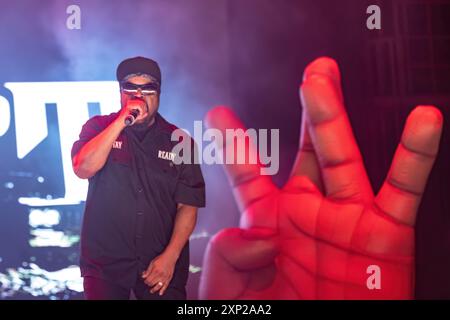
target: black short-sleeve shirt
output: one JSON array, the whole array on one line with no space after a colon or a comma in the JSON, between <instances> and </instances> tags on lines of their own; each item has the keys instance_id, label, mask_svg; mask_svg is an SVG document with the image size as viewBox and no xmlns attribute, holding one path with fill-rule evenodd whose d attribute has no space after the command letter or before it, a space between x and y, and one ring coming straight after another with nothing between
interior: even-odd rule
<instances>
[{"instance_id":1,"label":"black short-sleeve shirt","mask_svg":"<svg viewBox=\"0 0 450 320\"><path fill-rule=\"evenodd\" d=\"M139 274L146 269L151 260L164 251L170 240L173 230L178 203L201 207L205 207L205 184L199 164L189 163L175 164L170 153L177 142L171 141L171 133L178 128L167 122L158 112L154 124L146 128L136 125L124 129L114 143L104 167L89 179L89 185L82 226L80 265L82 276L92 276L110 280L126 287L133 287ZM84 145L113 122L117 118L118 112L105 116L96 116L87 121L72 148L72 157L77 154ZM183 288L186 284L189 266L189 241L183 249L175 267L175 271L170 285Z\"/></svg>"}]
</instances>

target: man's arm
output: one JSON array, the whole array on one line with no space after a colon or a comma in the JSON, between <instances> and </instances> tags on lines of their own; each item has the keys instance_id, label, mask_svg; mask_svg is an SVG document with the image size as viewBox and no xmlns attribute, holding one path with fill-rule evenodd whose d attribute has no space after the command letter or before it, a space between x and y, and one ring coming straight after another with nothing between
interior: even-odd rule
<instances>
[{"instance_id":1,"label":"man's arm","mask_svg":"<svg viewBox=\"0 0 450 320\"><path fill-rule=\"evenodd\" d=\"M75 174L80 178L84 179L89 178L96 174L105 164L114 142L125 127L125 119L129 114L130 111L135 109L139 110L139 115L136 120L138 120L145 114L144 109L145 103L137 100L133 100L128 102L126 106L122 108L117 118L106 128L84 145L77 154L74 155L72 159L72 163Z\"/></svg>"},{"instance_id":2,"label":"man's arm","mask_svg":"<svg viewBox=\"0 0 450 320\"><path fill-rule=\"evenodd\" d=\"M96 136L84 145L76 155L72 159L72 163L74 172L79 178L84 179L90 178L98 172L104 165L115 141L125 126L124 122L119 117Z\"/></svg>"},{"instance_id":3,"label":"man's arm","mask_svg":"<svg viewBox=\"0 0 450 320\"><path fill-rule=\"evenodd\" d=\"M158 292L161 296L165 292L173 276L174 268L183 248L191 235L195 227L197 216L197 212L198 208L193 206L183 204L179 203L174 226L170 242L164 251L164 252L153 260L142 276L145 280L145 282L151 289L151 293Z\"/></svg>"},{"instance_id":4,"label":"man's arm","mask_svg":"<svg viewBox=\"0 0 450 320\"><path fill-rule=\"evenodd\" d=\"M198 208L193 206L182 204L178 204L177 215L176 213L174 228L170 241L164 252L165 253L177 260L183 248L188 240L194 229L196 224Z\"/></svg>"}]
</instances>

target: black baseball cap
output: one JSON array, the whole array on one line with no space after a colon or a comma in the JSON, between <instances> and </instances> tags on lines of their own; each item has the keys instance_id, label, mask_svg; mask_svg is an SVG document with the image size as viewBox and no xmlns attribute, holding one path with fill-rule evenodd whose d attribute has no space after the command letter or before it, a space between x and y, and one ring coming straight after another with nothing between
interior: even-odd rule
<instances>
[{"instance_id":1,"label":"black baseball cap","mask_svg":"<svg viewBox=\"0 0 450 320\"><path fill-rule=\"evenodd\" d=\"M127 76L134 75L148 75L158 82L160 88L161 86L161 71L159 66L157 62L149 58L139 56L137 57L129 58L124 60L118 65L116 73L117 80L120 82L124 80Z\"/></svg>"}]
</instances>

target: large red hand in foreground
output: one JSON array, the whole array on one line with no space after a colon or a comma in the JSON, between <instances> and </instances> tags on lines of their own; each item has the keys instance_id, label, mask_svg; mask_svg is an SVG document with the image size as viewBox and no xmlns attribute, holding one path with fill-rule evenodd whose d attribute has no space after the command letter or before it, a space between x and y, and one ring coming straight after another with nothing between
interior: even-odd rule
<instances>
[{"instance_id":1,"label":"large red hand in foreground","mask_svg":"<svg viewBox=\"0 0 450 320\"><path fill-rule=\"evenodd\" d=\"M307 67L300 92L304 109L299 152L290 179L282 189L278 189L268 176L260 176L260 165L224 165L242 214L239 228L226 229L215 235L210 242L204 259L200 290L200 299L408 299L413 297L414 281L414 227L416 214L426 182L437 153L443 122L441 114L435 107L417 107L408 117L402 137L387 177L378 195L374 196L344 107L340 85L340 74L335 61L328 58L319 58ZM207 124L224 132L226 128L244 128L230 109L219 107L207 113ZM369 289L368 284L371 270L380 268L381 289ZM257 152L251 144L245 152Z\"/></svg>"}]
</instances>

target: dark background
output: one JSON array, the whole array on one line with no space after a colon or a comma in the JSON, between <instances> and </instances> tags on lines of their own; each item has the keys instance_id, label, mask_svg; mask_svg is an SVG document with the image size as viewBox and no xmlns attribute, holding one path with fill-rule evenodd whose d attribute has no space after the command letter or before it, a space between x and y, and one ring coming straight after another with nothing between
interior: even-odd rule
<instances>
[{"instance_id":1,"label":"dark background","mask_svg":"<svg viewBox=\"0 0 450 320\"><path fill-rule=\"evenodd\" d=\"M113 80L116 66L124 58L137 55L153 57L160 63L163 73L163 88L160 112L171 121L181 127L192 130L194 120L201 120L211 107L222 104L230 105L249 128L280 128L280 173L273 178L281 186L287 178L296 155L301 114L298 91L304 69L314 58L325 55L336 59L341 69L346 105L374 190L378 190L387 172L408 113L418 104L434 104L440 108L445 118L441 148L424 195L417 222L416 259L416 298L450 298L450 187L450 158L448 121L450 104L450 2L441 0L401 0L371 1L349 0L280 0L98 1L2 1L0 5L0 82L82 81ZM78 245L68 248L34 248L29 246L28 208L17 204L17 197L37 193L59 195L64 194L58 147L56 116L49 112L49 137L25 159L16 159L14 124L0 140L1 161L0 182L0 274L7 274L8 268L16 269L32 260L46 270L54 271L76 262ZM236 226L240 217L220 166L203 166L207 187L207 207L201 210L196 233L205 231L210 235L225 227ZM82 14L82 30L66 30L66 7L71 4L79 4ZM381 7L382 30L366 29L366 7L375 3ZM200 267L208 236L192 240L191 263ZM199 271L190 275L187 296L196 299L199 275ZM78 231L83 205L72 208L71 230ZM80 298L79 294L66 290L52 298ZM33 298L28 291L20 289L9 298ZM0 93L13 104L11 93L0 85ZM45 184L34 184L36 174L46 176ZM15 189L3 188L5 182L15 180Z\"/></svg>"}]
</instances>

